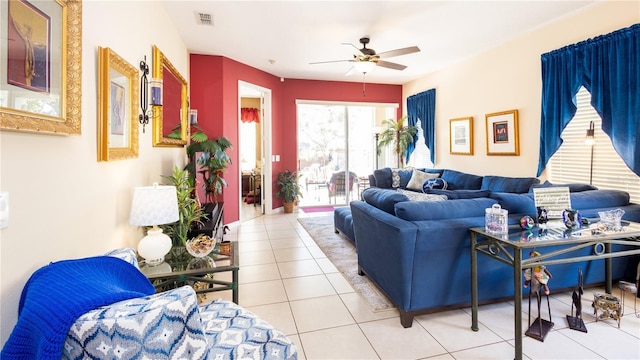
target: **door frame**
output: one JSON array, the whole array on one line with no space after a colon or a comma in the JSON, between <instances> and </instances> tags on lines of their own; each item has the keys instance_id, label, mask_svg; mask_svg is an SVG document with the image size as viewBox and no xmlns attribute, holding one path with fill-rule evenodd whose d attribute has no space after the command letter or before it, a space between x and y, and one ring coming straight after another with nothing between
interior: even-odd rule
<instances>
[{"instance_id":1,"label":"door frame","mask_svg":"<svg viewBox=\"0 0 640 360\"><path fill-rule=\"evenodd\" d=\"M274 213L272 209L272 186L271 181L264 181L271 178L272 170L272 165L270 160L272 157L272 94L271 89L265 88L239 79L238 84L238 129L240 128L241 98L248 95L242 91L253 93L252 95L258 94L261 98L261 111L262 113L260 126L261 146L261 206L263 214L270 214ZM238 218L240 222L243 221L242 216L242 191L238 191L238 200L240 205L238 208ZM241 190L242 170L238 165L238 171L239 185ZM238 131L238 147L240 149L241 135Z\"/></svg>"}]
</instances>

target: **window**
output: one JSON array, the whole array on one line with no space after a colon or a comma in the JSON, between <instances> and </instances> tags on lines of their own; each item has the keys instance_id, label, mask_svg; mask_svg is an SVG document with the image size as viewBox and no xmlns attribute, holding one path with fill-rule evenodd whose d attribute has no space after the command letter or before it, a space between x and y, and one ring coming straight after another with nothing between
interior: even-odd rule
<instances>
[{"instance_id":1,"label":"window","mask_svg":"<svg viewBox=\"0 0 640 360\"><path fill-rule=\"evenodd\" d=\"M630 194L632 203L640 203L640 178L630 170L615 151L608 136L602 131L600 117L590 104L591 95L583 86L576 96L577 112L562 133L563 143L558 151L551 158L549 164L549 181L553 183L589 183L590 179L592 184L600 189L614 189L626 191ZM592 120L595 125L595 143L593 147L593 168L591 171L591 146L585 143L586 132Z\"/></svg>"}]
</instances>

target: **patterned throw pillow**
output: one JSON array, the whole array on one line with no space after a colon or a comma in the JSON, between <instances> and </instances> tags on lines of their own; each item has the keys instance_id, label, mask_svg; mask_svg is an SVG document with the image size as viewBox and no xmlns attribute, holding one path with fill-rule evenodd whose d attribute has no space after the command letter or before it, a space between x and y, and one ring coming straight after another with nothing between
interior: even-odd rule
<instances>
[{"instance_id":1,"label":"patterned throw pillow","mask_svg":"<svg viewBox=\"0 0 640 360\"><path fill-rule=\"evenodd\" d=\"M428 194L416 192L414 191L401 189L397 189L397 191L407 196L410 201L441 201L448 200L448 196L444 195Z\"/></svg>"},{"instance_id":2,"label":"patterned throw pillow","mask_svg":"<svg viewBox=\"0 0 640 360\"><path fill-rule=\"evenodd\" d=\"M423 191L423 184L428 180L433 178L437 178L441 175L438 173L428 173L415 169L409 182L406 187L407 189L414 190L419 192Z\"/></svg>"},{"instance_id":3,"label":"patterned throw pillow","mask_svg":"<svg viewBox=\"0 0 640 360\"><path fill-rule=\"evenodd\" d=\"M423 192L427 192L428 190L435 189L446 190L447 188L447 183L444 179L440 178L430 178L423 183L422 188L421 188Z\"/></svg>"},{"instance_id":4,"label":"patterned throw pillow","mask_svg":"<svg viewBox=\"0 0 640 360\"><path fill-rule=\"evenodd\" d=\"M400 186L400 177L399 173L400 169L396 168L392 168L391 170L392 174L392 188L399 188Z\"/></svg>"}]
</instances>

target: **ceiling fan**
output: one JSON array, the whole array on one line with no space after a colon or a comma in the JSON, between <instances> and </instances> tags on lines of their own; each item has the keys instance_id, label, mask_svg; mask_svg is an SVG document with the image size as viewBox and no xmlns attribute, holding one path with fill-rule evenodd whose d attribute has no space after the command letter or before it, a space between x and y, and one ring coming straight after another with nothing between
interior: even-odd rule
<instances>
[{"instance_id":1,"label":"ceiling fan","mask_svg":"<svg viewBox=\"0 0 640 360\"><path fill-rule=\"evenodd\" d=\"M342 43L342 45L352 45L356 50L352 59L315 62L309 64L317 64L343 62L351 62L355 65L345 74L348 76L355 70L356 70L364 74L371 71L375 66L379 66L396 70L404 70L407 66L400 64L383 60L384 59L418 52L421 50L416 46L414 46L376 53L375 49L367 48L367 44L371 41L369 37L363 37L359 40L362 45L361 49L351 43Z\"/></svg>"}]
</instances>

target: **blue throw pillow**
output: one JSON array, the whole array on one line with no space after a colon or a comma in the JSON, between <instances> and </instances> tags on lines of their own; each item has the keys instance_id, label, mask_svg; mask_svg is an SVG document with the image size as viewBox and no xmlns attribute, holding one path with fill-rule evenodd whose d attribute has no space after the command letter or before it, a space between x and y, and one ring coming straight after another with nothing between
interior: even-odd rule
<instances>
[{"instance_id":1,"label":"blue throw pillow","mask_svg":"<svg viewBox=\"0 0 640 360\"><path fill-rule=\"evenodd\" d=\"M483 178L482 176L465 173L459 171L446 169L448 170L444 170L440 177L446 181L448 185L448 189L453 190L458 190L462 189L467 190L480 190Z\"/></svg>"},{"instance_id":2,"label":"blue throw pillow","mask_svg":"<svg viewBox=\"0 0 640 360\"><path fill-rule=\"evenodd\" d=\"M442 190L446 190L448 185L446 181L444 179L440 178L430 178L423 183L422 187L422 191L426 193L430 190L437 189Z\"/></svg>"}]
</instances>

